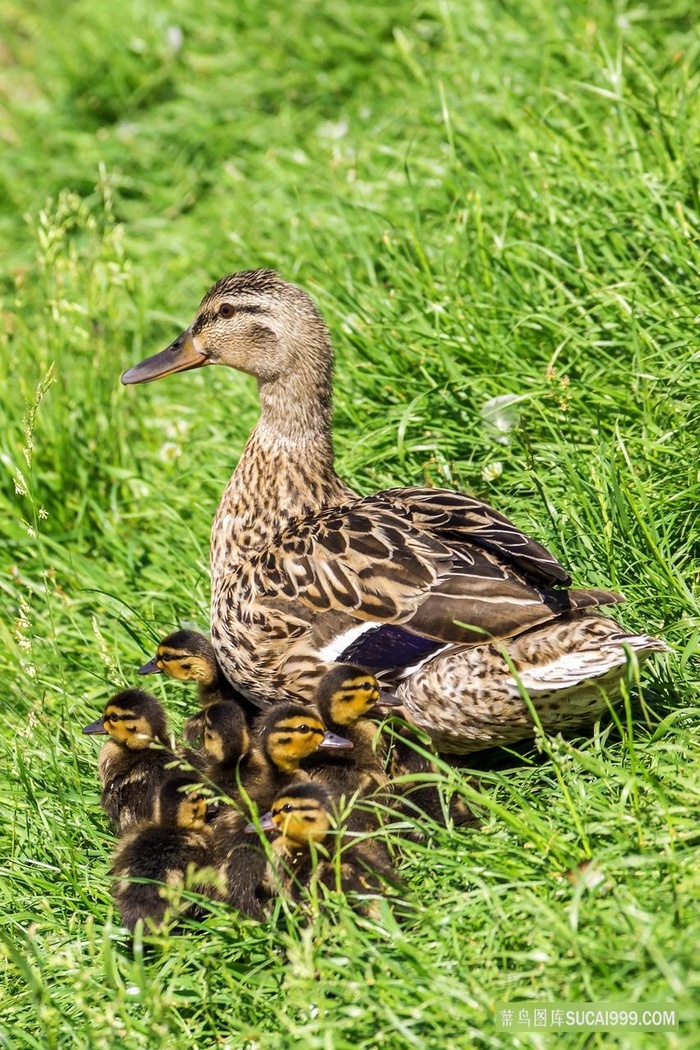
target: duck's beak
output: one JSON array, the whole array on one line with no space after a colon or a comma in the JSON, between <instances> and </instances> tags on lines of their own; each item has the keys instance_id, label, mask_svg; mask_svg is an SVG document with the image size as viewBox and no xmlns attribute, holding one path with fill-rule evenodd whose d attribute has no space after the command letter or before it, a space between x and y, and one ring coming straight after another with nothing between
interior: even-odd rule
<instances>
[{"instance_id":1,"label":"duck's beak","mask_svg":"<svg viewBox=\"0 0 700 1050\"><path fill-rule=\"evenodd\" d=\"M354 746L351 741L336 734L326 731L319 745L319 749L339 749L343 748L348 749Z\"/></svg>"},{"instance_id":2,"label":"duck's beak","mask_svg":"<svg viewBox=\"0 0 700 1050\"><path fill-rule=\"evenodd\" d=\"M86 735L104 734L108 733L104 726L103 718L101 717L94 722L82 728L82 733Z\"/></svg>"},{"instance_id":3,"label":"duck's beak","mask_svg":"<svg viewBox=\"0 0 700 1050\"><path fill-rule=\"evenodd\" d=\"M394 694L388 690L380 689L379 696L376 702L376 706L381 707L399 707L402 705L402 701Z\"/></svg>"},{"instance_id":4,"label":"duck's beak","mask_svg":"<svg viewBox=\"0 0 700 1050\"><path fill-rule=\"evenodd\" d=\"M137 670L139 675L158 674L163 673L157 663L157 659L155 656Z\"/></svg>"},{"instance_id":5,"label":"duck's beak","mask_svg":"<svg viewBox=\"0 0 700 1050\"><path fill-rule=\"evenodd\" d=\"M152 381L171 374L204 366L209 363L208 357L198 351L195 347L191 331L188 327L173 343L164 350L146 359L123 373L120 381L125 385L129 385Z\"/></svg>"},{"instance_id":6,"label":"duck's beak","mask_svg":"<svg viewBox=\"0 0 700 1050\"><path fill-rule=\"evenodd\" d=\"M270 810L260 818L259 825L262 830L269 831L273 831L277 829L272 816L272 812ZM252 822L247 824L243 830L246 833L251 834L257 832L257 827L255 823Z\"/></svg>"}]
</instances>

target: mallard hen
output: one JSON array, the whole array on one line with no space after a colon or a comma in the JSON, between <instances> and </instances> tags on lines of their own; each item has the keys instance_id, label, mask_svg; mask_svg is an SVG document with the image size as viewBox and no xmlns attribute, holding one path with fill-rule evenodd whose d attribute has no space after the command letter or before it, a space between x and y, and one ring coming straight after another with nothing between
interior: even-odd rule
<instances>
[{"instance_id":1,"label":"mallard hen","mask_svg":"<svg viewBox=\"0 0 700 1050\"><path fill-rule=\"evenodd\" d=\"M361 498L335 474L331 433L332 349L326 326L307 293L267 269L226 275L205 294L193 323L167 349L124 372L122 383L134 384L210 364L227 365L257 378L262 413L220 502L211 534L212 641L226 678L248 696L261 700L312 700L320 679L331 663L346 661L365 666L395 688L411 721L428 732L440 750L461 753L531 736L534 721L508 659L512 661L547 731L589 724L605 707L626 667L628 647L640 657L666 646L647 635L632 636L591 610L622 601L621 595L601 589L570 589L571 576L545 548L479 500L448 490L412 487L392 489Z\"/></svg>"}]
</instances>

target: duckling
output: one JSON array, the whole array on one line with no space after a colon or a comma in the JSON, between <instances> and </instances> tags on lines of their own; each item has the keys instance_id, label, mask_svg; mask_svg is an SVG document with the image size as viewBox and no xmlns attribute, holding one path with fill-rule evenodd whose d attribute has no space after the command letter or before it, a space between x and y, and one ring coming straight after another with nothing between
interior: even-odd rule
<instances>
[{"instance_id":1,"label":"duckling","mask_svg":"<svg viewBox=\"0 0 700 1050\"><path fill-rule=\"evenodd\" d=\"M233 799L238 798L240 781L249 768L254 768L260 761L251 751L251 737L243 710L235 701L224 701L207 706L201 713L202 729L201 768L208 778L222 793Z\"/></svg>"},{"instance_id":2,"label":"duckling","mask_svg":"<svg viewBox=\"0 0 700 1050\"><path fill-rule=\"evenodd\" d=\"M312 885L325 886L328 890L356 894L364 900L360 910L373 916L375 909L365 898L383 893L389 886L396 886L398 882L386 849L377 839L343 840L343 834L336 836L336 850L327 839L335 822L331 813L331 798L323 786L313 782L291 784L276 797L269 811L261 818L260 826L279 835L271 845L276 859L268 866L266 883L270 891L298 901ZM255 826L249 823L246 828L247 834L256 831Z\"/></svg>"},{"instance_id":3,"label":"duckling","mask_svg":"<svg viewBox=\"0 0 700 1050\"><path fill-rule=\"evenodd\" d=\"M446 826L451 823L455 827L479 824L479 820L462 798L454 794L447 800L436 783L425 782L425 773L434 777L439 772L435 762L422 752L434 752L430 738L410 725L390 728L391 741L388 748L390 757L389 768L391 797L390 804L397 813L414 823L414 831L402 833L407 838L416 841L426 839L428 832L424 824L426 817L435 824Z\"/></svg>"},{"instance_id":4,"label":"duckling","mask_svg":"<svg viewBox=\"0 0 700 1050\"><path fill-rule=\"evenodd\" d=\"M318 750L352 749L354 745L350 740L327 730L318 713L313 709L293 703L277 703L258 720L256 727L258 736L257 750L263 761L247 774L242 783L247 793L260 809L267 810L278 793L297 780L308 780L308 774L300 768L301 762Z\"/></svg>"},{"instance_id":5,"label":"duckling","mask_svg":"<svg viewBox=\"0 0 700 1050\"><path fill-rule=\"evenodd\" d=\"M269 896L265 886L267 866L267 856L261 841L252 839L245 831L248 823L248 816L228 805L221 811L212 824L212 856L223 883L222 895L225 902L250 918L261 919L264 913L264 905Z\"/></svg>"},{"instance_id":6,"label":"duckling","mask_svg":"<svg viewBox=\"0 0 700 1050\"><path fill-rule=\"evenodd\" d=\"M108 702L101 717L81 730L85 734L108 734L111 738L101 749L98 766L99 777L103 787L101 803L116 830L125 831L142 821L153 818L157 792L178 759L169 746L165 713L156 698L143 690L129 689L115 695Z\"/></svg>"},{"instance_id":7,"label":"duckling","mask_svg":"<svg viewBox=\"0 0 700 1050\"><path fill-rule=\"evenodd\" d=\"M133 932L140 919L149 931L156 932L178 915L198 918L204 915L201 907L188 901L174 907L167 899L164 887L186 888L216 898L215 880L211 874L203 879L203 884L195 881L197 875L211 865L211 830L206 823L207 800L191 774L182 774L165 779L158 792L155 819L141 824L127 833L115 852L112 863L113 896L120 913L122 924Z\"/></svg>"},{"instance_id":8,"label":"duckling","mask_svg":"<svg viewBox=\"0 0 700 1050\"><path fill-rule=\"evenodd\" d=\"M361 667L351 664L339 664L329 670L322 678L316 696L316 704L325 725L335 732L341 733L353 744L352 751L313 754L302 764L313 780L324 785L333 795L349 797L356 793L364 795L388 784L385 772L386 750L381 741L377 724L367 716L372 709L380 706L397 707L401 702L390 693L381 689L375 676Z\"/></svg>"},{"instance_id":9,"label":"duckling","mask_svg":"<svg viewBox=\"0 0 700 1050\"><path fill-rule=\"evenodd\" d=\"M308 779L308 774L300 769L300 763L318 749L352 748L351 741L326 730L317 712L293 703L274 704L256 723L256 740L233 774L236 778L235 783L229 773L227 793L235 799L249 800L261 810L267 810L277 793L292 783ZM233 807L227 807L214 821L213 850L217 865L226 882L226 900L240 911L254 918L261 918L266 897L265 880L267 857L261 844L253 842L245 832L247 818ZM205 727L204 747L225 755L216 732L208 735ZM205 721L216 708L209 708L204 713ZM212 769L212 779L216 780L216 774Z\"/></svg>"},{"instance_id":10,"label":"duckling","mask_svg":"<svg viewBox=\"0 0 700 1050\"><path fill-rule=\"evenodd\" d=\"M195 681L198 685L199 701L202 709L221 701L234 701L240 706L249 720L260 713L261 705L251 702L226 679L217 660L212 644L203 634L187 629L183 629L170 634L159 643L154 657L138 669L139 675L162 674L181 681ZM201 711L188 719L183 730L187 742L194 745L201 736L203 724Z\"/></svg>"}]
</instances>

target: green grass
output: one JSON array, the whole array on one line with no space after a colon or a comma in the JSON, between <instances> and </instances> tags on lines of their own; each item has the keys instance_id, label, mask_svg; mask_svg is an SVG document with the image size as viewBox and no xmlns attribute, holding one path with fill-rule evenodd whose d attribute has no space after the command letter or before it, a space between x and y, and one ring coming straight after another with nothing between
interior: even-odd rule
<instances>
[{"instance_id":1,"label":"green grass","mask_svg":"<svg viewBox=\"0 0 700 1050\"><path fill-rule=\"evenodd\" d=\"M700 355L698 351L698 38L693 5L473 0L379 3L188 0L129 5L10 1L4 6L0 79L0 233L4 247L0 368L0 666L4 695L1 720L0 1045L11 1048L308 1048L509 1047L515 1040L495 1032L494 1004L518 999L675 1001L686 1020L674 1035L559 1035L556 1046L697 1047L698 981L699 635ZM611 584L626 592L625 624L664 635L674 650L642 671L643 705L628 706L615 724L574 742L545 741L519 766L449 774L449 788L480 799L481 830L444 831L405 848L401 867L414 908L402 924L357 920L342 901L312 920L283 911L265 926L214 913L204 931L131 953L110 903L107 873L112 840L97 801L95 744L79 734L110 692L130 684L154 640L183 621L206 627L208 530L216 503L257 414L251 382L219 368L132 390L119 387L120 370L170 342L211 282L226 271L270 264L312 291L332 328L337 349L335 434L341 473L362 492L403 482L453 484L492 503L556 551L581 584ZM504 444L482 417L484 402L506 393L517 397L517 423ZM192 699L172 684L155 683L178 729ZM588 858L597 877L565 877ZM515 1045L550 1045L525 1035Z\"/></svg>"}]
</instances>

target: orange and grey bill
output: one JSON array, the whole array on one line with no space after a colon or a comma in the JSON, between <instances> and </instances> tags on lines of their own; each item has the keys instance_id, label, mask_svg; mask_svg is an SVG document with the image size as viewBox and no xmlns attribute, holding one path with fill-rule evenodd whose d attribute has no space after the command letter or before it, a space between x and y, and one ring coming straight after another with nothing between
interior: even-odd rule
<instances>
[{"instance_id":1,"label":"orange and grey bill","mask_svg":"<svg viewBox=\"0 0 700 1050\"><path fill-rule=\"evenodd\" d=\"M186 329L179 337L164 350L146 359L124 372L121 377L122 384L129 385L153 381L168 375L204 366L209 363L208 358L196 350L190 329Z\"/></svg>"}]
</instances>

